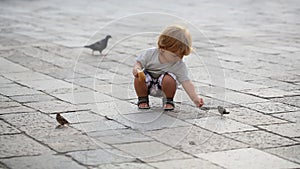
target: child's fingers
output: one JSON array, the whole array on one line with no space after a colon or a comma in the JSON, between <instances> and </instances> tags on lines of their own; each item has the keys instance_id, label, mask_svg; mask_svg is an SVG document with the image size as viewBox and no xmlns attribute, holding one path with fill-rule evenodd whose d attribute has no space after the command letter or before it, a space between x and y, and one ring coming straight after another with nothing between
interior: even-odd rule
<instances>
[{"instance_id":1,"label":"child's fingers","mask_svg":"<svg viewBox=\"0 0 300 169\"><path fill-rule=\"evenodd\" d=\"M201 99L200 97L199 102L197 106L199 107L199 108L203 106L204 104L202 97Z\"/></svg>"}]
</instances>

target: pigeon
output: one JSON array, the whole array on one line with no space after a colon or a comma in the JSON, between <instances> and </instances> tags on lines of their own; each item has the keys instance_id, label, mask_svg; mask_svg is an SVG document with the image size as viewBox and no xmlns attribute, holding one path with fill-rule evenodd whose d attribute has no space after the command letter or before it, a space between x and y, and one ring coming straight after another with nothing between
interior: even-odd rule
<instances>
[{"instance_id":1,"label":"pigeon","mask_svg":"<svg viewBox=\"0 0 300 169\"><path fill-rule=\"evenodd\" d=\"M68 126L69 123L65 118L60 115L60 113L57 113L56 118L57 122L61 125L63 126L63 125L67 124Z\"/></svg>"},{"instance_id":2,"label":"pigeon","mask_svg":"<svg viewBox=\"0 0 300 169\"><path fill-rule=\"evenodd\" d=\"M94 51L99 51L101 56L102 54L102 52L107 46L109 38L112 38L111 35L107 35L105 38L90 45L87 45L83 47L92 49L92 55L94 55Z\"/></svg>"},{"instance_id":3,"label":"pigeon","mask_svg":"<svg viewBox=\"0 0 300 169\"><path fill-rule=\"evenodd\" d=\"M226 109L224 107L220 106L217 107L217 108L219 112L221 115L222 117L224 114L228 114L231 112L226 111Z\"/></svg>"}]
</instances>

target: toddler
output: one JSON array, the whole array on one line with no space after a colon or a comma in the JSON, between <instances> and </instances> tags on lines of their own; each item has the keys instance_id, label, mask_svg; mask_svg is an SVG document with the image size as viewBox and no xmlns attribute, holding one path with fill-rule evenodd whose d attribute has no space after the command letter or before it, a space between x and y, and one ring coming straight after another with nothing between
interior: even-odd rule
<instances>
[{"instance_id":1,"label":"toddler","mask_svg":"<svg viewBox=\"0 0 300 169\"><path fill-rule=\"evenodd\" d=\"M198 96L195 91L195 88L188 76L188 71L186 66L184 62L182 61L183 57L190 54L192 49L192 42L191 37L189 31L185 28L178 25L172 25L165 28L161 34L158 39L158 47L148 49L142 54L138 56L134 65L133 70L133 75L135 76L134 83L135 90L138 97L138 109L150 109L148 95L159 97L163 97L163 106L164 110L173 110L175 106L173 101L176 91L178 85L181 84L192 101L194 102L197 107L201 107L204 103L203 104L203 99ZM145 75L145 79L141 77Z\"/></svg>"}]
</instances>

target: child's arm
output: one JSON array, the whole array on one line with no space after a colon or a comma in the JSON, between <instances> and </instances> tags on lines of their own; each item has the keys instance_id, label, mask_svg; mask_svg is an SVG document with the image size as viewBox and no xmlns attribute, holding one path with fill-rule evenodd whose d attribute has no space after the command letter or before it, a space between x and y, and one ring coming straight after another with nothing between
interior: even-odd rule
<instances>
[{"instance_id":1,"label":"child's arm","mask_svg":"<svg viewBox=\"0 0 300 169\"><path fill-rule=\"evenodd\" d=\"M136 61L136 63L134 65L132 72L135 77L139 76L138 75L138 71L141 70L142 70L142 64L140 62Z\"/></svg>"},{"instance_id":2,"label":"child's arm","mask_svg":"<svg viewBox=\"0 0 300 169\"><path fill-rule=\"evenodd\" d=\"M203 99L198 96L195 90L195 88L193 84L190 80L186 80L188 81L184 81L182 84L183 87L189 96L192 101L194 102L197 107L200 107L204 104Z\"/></svg>"}]
</instances>

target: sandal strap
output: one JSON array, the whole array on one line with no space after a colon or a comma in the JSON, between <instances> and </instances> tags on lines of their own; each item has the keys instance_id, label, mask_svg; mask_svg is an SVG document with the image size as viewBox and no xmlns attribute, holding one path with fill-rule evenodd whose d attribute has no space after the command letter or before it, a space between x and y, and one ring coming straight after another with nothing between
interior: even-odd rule
<instances>
[{"instance_id":1,"label":"sandal strap","mask_svg":"<svg viewBox=\"0 0 300 169\"><path fill-rule=\"evenodd\" d=\"M173 99L174 98L163 98L163 104L166 105L164 104L169 104L173 106L175 109L175 105Z\"/></svg>"},{"instance_id":2,"label":"sandal strap","mask_svg":"<svg viewBox=\"0 0 300 169\"><path fill-rule=\"evenodd\" d=\"M148 96L143 96L145 97L138 97L138 105L142 104L140 103L145 103L149 104L149 100Z\"/></svg>"}]
</instances>

